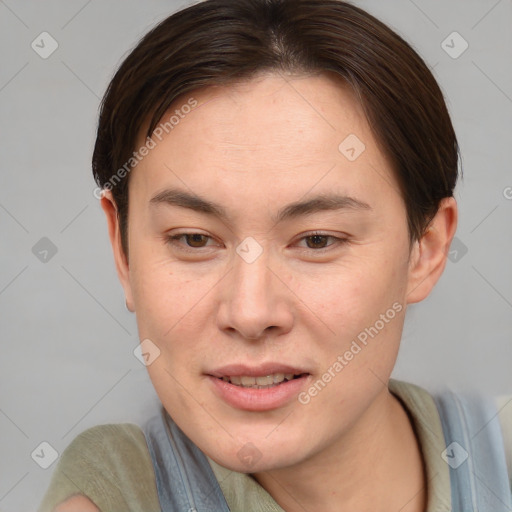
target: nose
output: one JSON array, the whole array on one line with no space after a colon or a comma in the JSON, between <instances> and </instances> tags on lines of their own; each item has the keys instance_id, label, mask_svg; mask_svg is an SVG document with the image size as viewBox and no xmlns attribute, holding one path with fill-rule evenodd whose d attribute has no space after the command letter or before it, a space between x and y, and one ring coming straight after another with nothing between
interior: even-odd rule
<instances>
[{"instance_id":1,"label":"nose","mask_svg":"<svg viewBox=\"0 0 512 512\"><path fill-rule=\"evenodd\" d=\"M293 323L293 306L292 302L294 295L286 283L287 279L283 272L275 262L270 261L267 252L263 252L255 261L249 262L237 254L234 257L233 268L222 282L221 302L218 313L218 327L224 331L228 331L234 336L237 332L240 339L253 340L260 340L269 336L276 337L291 330Z\"/></svg>"}]
</instances>

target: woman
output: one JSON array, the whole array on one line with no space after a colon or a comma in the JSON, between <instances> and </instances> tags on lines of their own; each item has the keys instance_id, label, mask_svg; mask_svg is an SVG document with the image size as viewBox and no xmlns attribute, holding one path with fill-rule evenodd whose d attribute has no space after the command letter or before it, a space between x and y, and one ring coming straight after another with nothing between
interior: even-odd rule
<instances>
[{"instance_id":1,"label":"woman","mask_svg":"<svg viewBox=\"0 0 512 512\"><path fill-rule=\"evenodd\" d=\"M64 511L179 510L172 502L182 491L173 464L193 483L184 490L191 511L195 492L207 510L260 511L361 510L410 512L464 510L453 490L453 474L471 456L469 442L449 443L439 401L415 385L390 379L398 352L407 306L427 297L442 274L457 222L457 207L453 194L458 175L458 144L441 91L425 63L403 39L362 9L337 0L206 0L173 14L148 33L120 66L103 100L92 167L101 195L119 278L125 291L127 307L136 314L143 359L165 413L142 427L126 424L96 426L79 435L62 455L40 510ZM497 502L488 510L507 510L508 491L494 489ZM501 443L495 464L506 464Z\"/></svg>"}]
</instances>

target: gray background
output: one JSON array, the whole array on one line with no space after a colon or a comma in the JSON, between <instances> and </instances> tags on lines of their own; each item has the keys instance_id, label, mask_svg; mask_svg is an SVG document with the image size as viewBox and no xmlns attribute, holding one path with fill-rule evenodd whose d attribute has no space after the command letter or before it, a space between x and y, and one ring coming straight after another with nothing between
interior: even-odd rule
<instances>
[{"instance_id":1,"label":"gray background","mask_svg":"<svg viewBox=\"0 0 512 512\"><path fill-rule=\"evenodd\" d=\"M159 403L143 365L132 355L138 341L134 316L125 310L123 291L117 280L103 214L95 196L90 164L99 101L117 65L144 32L185 3L153 0L104 1L94 0L40 1L0 0L0 30L2 61L0 72L1 173L0 202L0 302L2 353L0 360L0 512L36 510L55 464L44 470L30 456L44 440L61 453L76 435L92 425L113 422L141 422ZM354 2L382 19L406 38L430 64L446 95L461 146L465 176L456 191L460 214L455 250L435 291L422 303L409 308L401 350L394 377L414 382L433 391L446 384L458 389L474 386L494 395L512 392L512 274L511 269L512 237L512 157L512 0L395 0L391 1L367 0ZM459 58L451 58L441 44L454 30L460 33L470 46ZM45 60L30 47L44 30L50 33L60 46ZM44 236L58 248L42 262L33 249ZM460 39L447 39L454 53L462 48Z\"/></svg>"}]
</instances>

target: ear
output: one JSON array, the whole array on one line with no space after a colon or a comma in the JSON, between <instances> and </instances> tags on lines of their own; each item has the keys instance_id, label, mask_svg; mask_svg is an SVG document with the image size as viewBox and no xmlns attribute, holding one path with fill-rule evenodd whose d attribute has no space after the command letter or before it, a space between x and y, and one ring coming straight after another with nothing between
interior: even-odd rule
<instances>
[{"instance_id":1,"label":"ear","mask_svg":"<svg viewBox=\"0 0 512 512\"><path fill-rule=\"evenodd\" d=\"M126 302L126 306L131 312L135 311L133 303L133 298L129 275L129 267L128 260L124 252L122 247L118 213L117 206L110 190L103 190L100 202L102 208L105 213L107 221L109 236L113 251L114 259L118 276L125 293Z\"/></svg>"},{"instance_id":2,"label":"ear","mask_svg":"<svg viewBox=\"0 0 512 512\"><path fill-rule=\"evenodd\" d=\"M442 199L438 211L420 240L415 242L410 256L408 284L406 300L408 304L419 302L428 296L442 274L444 270L450 246L456 230L458 217L457 204L453 197Z\"/></svg>"}]
</instances>

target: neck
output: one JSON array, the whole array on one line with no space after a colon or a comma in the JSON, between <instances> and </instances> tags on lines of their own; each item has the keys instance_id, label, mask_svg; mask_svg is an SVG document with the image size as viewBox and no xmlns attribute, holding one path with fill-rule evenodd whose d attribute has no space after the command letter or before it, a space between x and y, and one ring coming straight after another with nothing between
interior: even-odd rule
<instances>
[{"instance_id":1,"label":"neck","mask_svg":"<svg viewBox=\"0 0 512 512\"><path fill-rule=\"evenodd\" d=\"M307 510L320 510L327 512L350 510L381 512L396 510L403 512L423 512L426 507L426 480L421 450L409 417L398 399L385 387L372 405L351 429L324 450L305 461L291 467L258 473L252 475L286 512L303 512Z\"/></svg>"}]
</instances>

